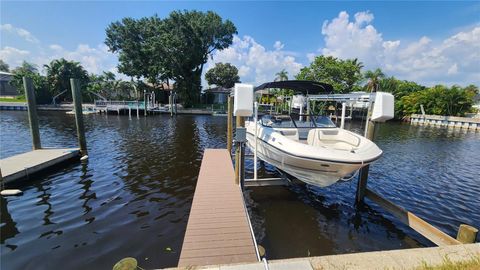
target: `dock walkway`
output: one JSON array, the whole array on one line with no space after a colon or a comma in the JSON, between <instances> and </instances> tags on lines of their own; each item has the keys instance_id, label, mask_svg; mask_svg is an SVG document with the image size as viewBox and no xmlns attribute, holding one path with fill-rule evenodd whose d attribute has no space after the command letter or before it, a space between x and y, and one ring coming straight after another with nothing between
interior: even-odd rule
<instances>
[{"instance_id":1,"label":"dock walkway","mask_svg":"<svg viewBox=\"0 0 480 270\"><path fill-rule=\"evenodd\" d=\"M257 262L258 259L253 236L250 227L241 189L235 182L234 172L230 156L226 149L206 149L203 158L198 178L185 236L178 266L182 267L237 263Z\"/></svg>"},{"instance_id":2,"label":"dock walkway","mask_svg":"<svg viewBox=\"0 0 480 270\"><path fill-rule=\"evenodd\" d=\"M6 184L19 179L27 177L27 176L45 169L72 158L79 155L79 148L64 148L60 149L52 148L45 148L24 153L3 159L0 160L0 166L3 182Z\"/></svg>"}]
</instances>

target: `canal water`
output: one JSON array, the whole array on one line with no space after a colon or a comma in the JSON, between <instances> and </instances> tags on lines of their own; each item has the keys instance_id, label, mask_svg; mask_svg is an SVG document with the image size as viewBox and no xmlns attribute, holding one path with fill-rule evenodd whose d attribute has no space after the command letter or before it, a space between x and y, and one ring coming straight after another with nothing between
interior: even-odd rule
<instances>
[{"instance_id":1,"label":"canal water","mask_svg":"<svg viewBox=\"0 0 480 270\"><path fill-rule=\"evenodd\" d=\"M111 269L115 262L127 256L135 257L143 268L175 267L179 257L203 150L207 148L224 148L226 140L226 117L180 115L172 118L168 116L141 117L89 115L85 117L89 155L88 164L75 163L46 174L33 176L31 180L14 186L24 190L23 196L1 198L1 269ZM272 259L430 246L430 242L369 201L363 209L356 210L354 206L356 179L322 189L310 186L250 188L245 192L257 241L266 248L268 257ZM461 222L480 227L480 133L415 126L398 123L385 123L379 128L375 142L385 151L383 157L371 167L369 188L418 215L454 237ZM1 111L0 116L0 157L4 158L32 149L26 112ZM40 112L39 118L41 129L42 145L46 147L76 147L76 131L73 117L61 112ZM260 168L263 176L275 175L274 169L268 165ZM362 125L354 124L350 128L359 132ZM248 161L247 170L251 173L252 163Z\"/></svg>"}]
</instances>

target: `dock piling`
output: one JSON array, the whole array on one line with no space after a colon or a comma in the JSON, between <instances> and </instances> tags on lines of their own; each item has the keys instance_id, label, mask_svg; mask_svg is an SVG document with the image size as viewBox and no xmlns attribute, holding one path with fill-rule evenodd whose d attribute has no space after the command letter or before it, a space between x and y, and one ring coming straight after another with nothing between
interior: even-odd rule
<instances>
[{"instance_id":1,"label":"dock piling","mask_svg":"<svg viewBox=\"0 0 480 270\"><path fill-rule=\"evenodd\" d=\"M32 138L32 142L33 150L41 149L41 145L39 127L37 112L35 96L34 88L32 79L27 77L23 77L23 81L28 107L28 115L30 127Z\"/></svg>"},{"instance_id":2,"label":"dock piling","mask_svg":"<svg viewBox=\"0 0 480 270\"><path fill-rule=\"evenodd\" d=\"M357 187L355 202L357 206L361 206L363 204L368 182L369 164L360 169ZM375 123L371 120L371 116L373 108L373 101L370 101L369 108L367 114L367 120L365 133L365 137L373 142L375 135L376 127ZM342 120L344 117L344 110L342 107ZM343 108L343 103L342 106Z\"/></svg>"},{"instance_id":3,"label":"dock piling","mask_svg":"<svg viewBox=\"0 0 480 270\"><path fill-rule=\"evenodd\" d=\"M464 244L475 243L477 237L478 231L479 230L469 225L463 224L461 224L459 228L458 233L456 239L462 243Z\"/></svg>"},{"instance_id":4,"label":"dock piling","mask_svg":"<svg viewBox=\"0 0 480 270\"><path fill-rule=\"evenodd\" d=\"M233 128L233 97L229 95L228 100L227 120L227 149L229 153L230 155L231 153L232 148Z\"/></svg>"},{"instance_id":5,"label":"dock piling","mask_svg":"<svg viewBox=\"0 0 480 270\"><path fill-rule=\"evenodd\" d=\"M88 154L87 151L84 122L83 123L82 101L81 90L80 85L78 80L71 78L70 81L71 87L74 106L76 124L78 141L81 155L84 156Z\"/></svg>"},{"instance_id":6,"label":"dock piling","mask_svg":"<svg viewBox=\"0 0 480 270\"><path fill-rule=\"evenodd\" d=\"M244 163L245 157L244 144L241 142L236 142L235 157L235 183L238 185L243 185L244 175L245 174L244 169ZM245 126L245 118L240 116L236 116L236 127L239 128L244 128Z\"/></svg>"}]
</instances>

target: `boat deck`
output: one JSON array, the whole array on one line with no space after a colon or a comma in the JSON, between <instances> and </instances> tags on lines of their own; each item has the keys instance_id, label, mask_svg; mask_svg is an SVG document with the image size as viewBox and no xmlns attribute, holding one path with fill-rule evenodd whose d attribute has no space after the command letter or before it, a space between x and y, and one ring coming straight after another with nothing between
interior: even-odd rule
<instances>
[{"instance_id":1,"label":"boat deck","mask_svg":"<svg viewBox=\"0 0 480 270\"><path fill-rule=\"evenodd\" d=\"M200 266L222 264L257 262L258 258L252 233L245 206L241 189L235 182L234 172L230 156L226 149L206 149L203 158L198 178L180 258L178 265L180 267Z\"/></svg>"},{"instance_id":2,"label":"boat deck","mask_svg":"<svg viewBox=\"0 0 480 270\"><path fill-rule=\"evenodd\" d=\"M7 184L20 179L25 178L32 174L48 168L79 155L79 148L64 148L60 149L52 148L47 148L45 149L39 149L17 155L0 160L0 166L3 182Z\"/></svg>"}]
</instances>

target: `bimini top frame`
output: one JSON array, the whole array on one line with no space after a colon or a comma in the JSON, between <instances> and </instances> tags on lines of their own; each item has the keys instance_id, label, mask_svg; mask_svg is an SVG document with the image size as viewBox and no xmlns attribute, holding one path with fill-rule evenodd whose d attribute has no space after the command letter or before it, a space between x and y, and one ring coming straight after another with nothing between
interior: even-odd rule
<instances>
[{"instance_id":1,"label":"bimini top frame","mask_svg":"<svg viewBox=\"0 0 480 270\"><path fill-rule=\"evenodd\" d=\"M297 94L313 95L322 94L326 94L333 93L333 88L331 85L324 83L311 81L299 80L289 80L285 81L280 81L268 82L254 88L255 91L259 91L264 89L273 88L288 89L293 90Z\"/></svg>"}]
</instances>

